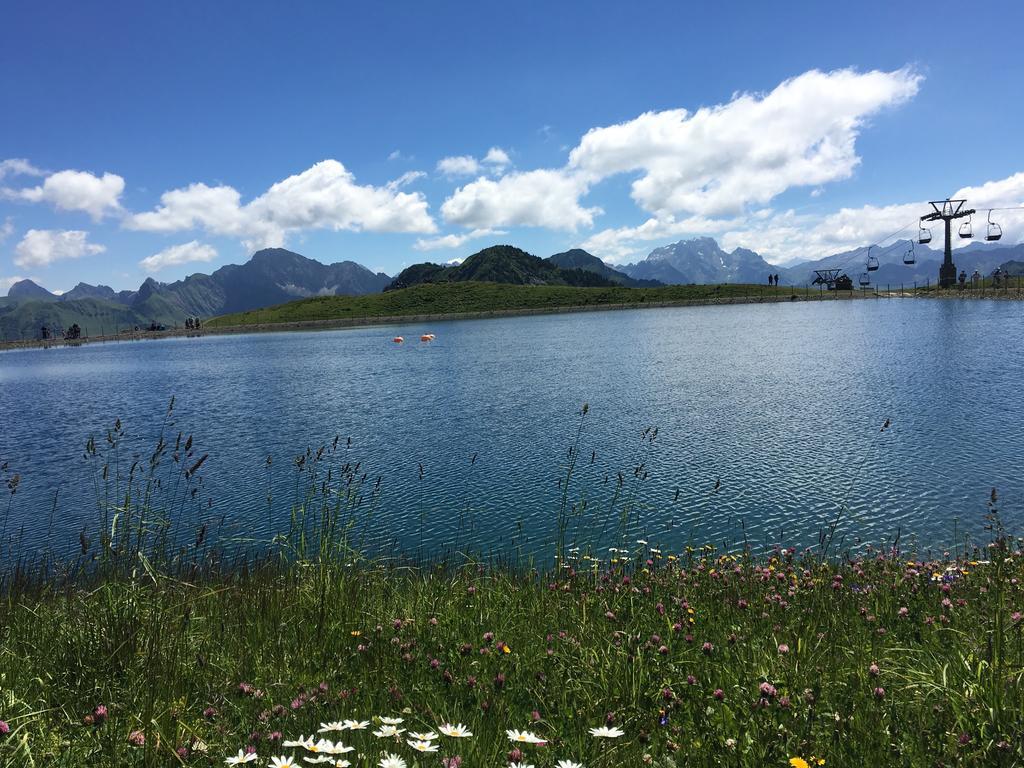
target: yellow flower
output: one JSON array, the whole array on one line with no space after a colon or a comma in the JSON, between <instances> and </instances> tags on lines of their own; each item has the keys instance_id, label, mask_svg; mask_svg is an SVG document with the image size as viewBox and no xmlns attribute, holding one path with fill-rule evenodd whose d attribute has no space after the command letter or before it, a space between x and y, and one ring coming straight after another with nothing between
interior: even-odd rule
<instances>
[{"instance_id":1,"label":"yellow flower","mask_svg":"<svg viewBox=\"0 0 1024 768\"><path fill-rule=\"evenodd\" d=\"M357 637L361 635L361 631L357 630L355 630L350 632L351 637L352 636Z\"/></svg>"},{"instance_id":2,"label":"yellow flower","mask_svg":"<svg viewBox=\"0 0 1024 768\"><path fill-rule=\"evenodd\" d=\"M503 653L508 654L512 653L510 648L507 644L503 644L502 649Z\"/></svg>"},{"instance_id":3,"label":"yellow flower","mask_svg":"<svg viewBox=\"0 0 1024 768\"><path fill-rule=\"evenodd\" d=\"M789 761L790 766L793 768L810 768L810 767L807 761L799 757L792 757Z\"/></svg>"}]
</instances>

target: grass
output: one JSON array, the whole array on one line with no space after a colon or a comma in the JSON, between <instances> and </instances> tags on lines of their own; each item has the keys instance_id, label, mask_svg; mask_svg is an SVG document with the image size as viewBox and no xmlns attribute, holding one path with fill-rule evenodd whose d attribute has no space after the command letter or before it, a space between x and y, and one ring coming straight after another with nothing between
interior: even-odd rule
<instances>
[{"instance_id":1,"label":"grass","mask_svg":"<svg viewBox=\"0 0 1024 768\"><path fill-rule=\"evenodd\" d=\"M935 281L927 286L918 285L917 291L925 293L937 293L946 291L971 297L988 296L995 298L1019 297L1024 289L1024 284L1022 276L1011 276L1010 278L1001 280L997 283L992 277L985 277L976 281L968 280L962 288L957 284L953 289L940 289Z\"/></svg>"},{"instance_id":2,"label":"grass","mask_svg":"<svg viewBox=\"0 0 1024 768\"><path fill-rule=\"evenodd\" d=\"M262 324L306 322L331 320L516 311L549 310L565 308L695 302L729 299L786 298L807 293L806 289L741 284L670 286L658 288L581 288L565 286L533 286L475 282L426 284L404 289L360 296L327 296L304 299L273 307L220 316L207 322L206 327L231 327Z\"/></svg>"},{"instance_id":3,"label":"grass","mask_svg":"<svg viewBox=\"0 0 1024 768\"><path fill-rule=\"evenodd\" d=\"M1003 533L992 493L989 544L933 559L891 548L859 553L836 551L828 531L812 550L720 553L711 547L670 550L625 536L613 551L591 552L569 531L576 486L558 511L558 548L551 562L515 567L492 562L408 563L396 558L364 559L356 546L360 519L373 502L373 484L334 442L295 458L296 487L288 530L252 554L214 545L202 492L203 455L185 435L161 437L153 453L136 459L125 447L121 423L85 449L95 466L101 522L72 562L25 565L6 574L0 605L0 718L11 730L0 738L0 759L5 766L210 766L252 748L265 766L272 755L311 755L281 742L314 733L328 721L397 716L410 731L434 731L447 722L467 724L472 738L438 737L439 752L419 754L403 740L354 729L327 734L355 748L343 757L356 766L376 766L384 753L398 754L411 766L500 766L515 762L546 768L571 759L591 768L630 766L787 766L791 759L823 758L828 766L1009 766L1024 763L1020 715L1024 708L1024 561L1019 542ZM543 746L512 743L507 729L528 729L546 742ZM579 434L562 471L566 487L573 481ZM596 738L588 730L606 724L622 730L619 738Z\"/></svg>"}]
</instances>

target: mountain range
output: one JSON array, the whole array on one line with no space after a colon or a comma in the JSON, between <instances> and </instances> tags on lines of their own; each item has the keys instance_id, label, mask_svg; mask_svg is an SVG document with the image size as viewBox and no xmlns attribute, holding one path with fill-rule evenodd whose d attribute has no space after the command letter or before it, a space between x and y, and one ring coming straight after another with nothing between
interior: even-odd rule
<instances>
[{"instance_id":1,"label":"mountain range","mask_svg":"<svg viewBox=\"0 0 1024 768\"><path fill-rule=\"evenodd\" d=\"M890 286L934 283L937 279L938 271L943 259L943 250L930 248L908 240L899 240L885 247L872 249L872 255L879 260L879 270L869 273L872 285ZM976 269L981 275L988 275L1010 261L1024 259L1024 244L1005 245L974 242L953 252L953 259L958 271L965 271L969 277ZM856 283L866 267L866 250L858 249L832 255L815 261L805 262L786 269L777 269L783 282L800 285L813 281L815 269L843 268ZM914 264L904 264L904 256L912 251Z\"/></svg>"},{"instance_id":2,"label":"mountain range","mask_svg":"<svg viewBox=\"0 0 1024 768\"><path fill-rule=\"evenodd\" d=\"M595 273L613 283L629 287L655 287L663 283L653 279L635 278L606 264L600 259L584 250L577 248L568 251L552 255L545 260L563 269L578 269Z\"/></svg>"},{"instance_id":3,"label":"mountain range","mask_svg":"<svg viewBox=\"0 0 1024 768\"><path fill-rule=\"evenodd\" d=\"M455 264L421 263L408 267L393 279L348 260L326 265L283 248L257 251L246 264L222 266L211 274L196 273L173 283L161 283L149 277L136 291L115 291L107 286L81 283L59 296L26 279L12 285L6 298L0 298L0 334L4 339L38 337L42 325L57 330L78 323L88 336L133 326L181 324L189 316L207 317L275 305L301 298L326 295L361 295L426 283L477 281L530 285L654 287L663 284L766 283L768 274L779 274L783 284L803 285L812 282L815 269L844 269L856 283L865 266L865 250L857 249L783 267L771 264L754 251L740 247L726 252L713 238L701 237L657 247L644 259L617 269L579 248L540 258L508 244L488 247ZM943 252L904 239L871 252L879 260L879 269L870 273L871 285L912 285L936 280ZM1024 244L1008 245L975 242L953 253L958 270L987 275L998 267L1016 274L1024 273ZM903 258L912 250L915 263L907 265Z\"/></svg>"},{"instance_id":4,"label":"mountain range","mask_svg":"<svg viewBox=\"0 0 1024 768\"><path fill-rule=\"evenodd\" d=\"M160 283L149 277L136 291L114 291L111 287L81 283L60 297L26 279L11 286L6 299L0 299L0 333L5 338L32 338L38 336L41 327L66 328L76 321L88 335L130 326L148 326L152 323L180 324L189 316L203 317L258 308L316 295L359 295L382 291L392 280L387 274L373 272L350 260L327 265L284 249L266 249L256 252L246 264L224 266L209 274L197 273L172 283Z\"/></svg>"},{"instance_id":5,"label":"mountain range","mask_svg":"<svg viewBox=\"0 0 1024 768\"><path fill-rule=\"evenodd\" d=\"M778 271L756 253L747 249L737 248L730 252L724 251L712 237L702 237L689 240L684 240L654 249L643 261L623 266L622 271L634 279L654 280L665 284L766 283L768 273Z\"/></svg>"},{"instance_id":6,"label":"mountain range","mask_svg":"<svg viewBox=\"0 0 1024 768\"><path fill-rule=\"evenodd\" d=\"M856 283L866 267L866 252L864 248L834 254L817 260L801 262L787 267L770 264L754 251L738 247L730 252L723 250L714 239L705 237L681 241L654 249L644 260L621 267L621 271L634 278L654 279L667 284L712 283L766 283L769 274L779 274L782 284L805 285L815 280L814 271L822 269L843 269ZM871 285L924 284L937 279L939 266L943 259L943 252L906 240L900 240L882 248L872 249L872 255L879 260L879 269L870 273ZM953 257L958 270L965 270L969 276L975 269L985 276L1007 262L1024 259L1024 244L1011 246L975 242L954 252ZM903 260L908 251L913 253L914 263L908 266Z\"/></svg>"},{"instance_id":7,"label":"mountain range","mask_svg":"<svg viewBox=\"0 0 1024 768\"><path fill-rule=\"evenodd\" d=\"M557 285L581 287L607 287L627 281L632 282L630 278L606 266L598 259L582 251L578 255L558 254L545 260L510 245L497 245L479 251L458 264L446 266L430 263L420 263L404 269L385 290L395 290L426 283L464 282L471 281L526 285ZM563 268L560 263L570 265ZM618 279L611 279L614 274Z\"/></svg>"}]
</instances>

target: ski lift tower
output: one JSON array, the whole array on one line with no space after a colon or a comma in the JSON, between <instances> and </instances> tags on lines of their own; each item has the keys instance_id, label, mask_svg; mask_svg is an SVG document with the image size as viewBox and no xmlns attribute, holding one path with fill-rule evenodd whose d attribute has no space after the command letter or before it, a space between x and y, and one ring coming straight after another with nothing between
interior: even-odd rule
<instances>
[{"instance_id":1,"label":"ski lift tower","mask_svg":"<svg viewBox=\"0 0 1024 768\"><path fill-rule=\"evenodd\" d=\"M939 288L949 288L955 285L957 277L956 268L952 260L951 243L951 221L969 216L975 213L974 209L963 209L966 200L959 199L955 200L947 199L942 201L929 201L934 211L919 218L923 227L923 222L927 222L942 220L945 226L945 245L944 260L939 271Z\"/></svg>"}]
</instances>

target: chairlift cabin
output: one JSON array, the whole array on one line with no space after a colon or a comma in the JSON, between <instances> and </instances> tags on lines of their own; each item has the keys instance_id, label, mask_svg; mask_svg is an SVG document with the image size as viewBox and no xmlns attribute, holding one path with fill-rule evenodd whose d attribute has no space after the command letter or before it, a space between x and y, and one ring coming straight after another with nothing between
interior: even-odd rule
<instances>
[{"instance_id":1,"label":"chairlift cabin","mask_svg":"<svg viewBox=\"0 0 1024 768\"><path fill-rule=\"evenodd\" d=\"M920 227L918 243L921 244L926 244L930 242L932 238L930 229L925 228L922 226Z\"/></svg>"},{"instance_id":2,"label":"chairlift cabin","mask_svg":"<svg viewBox=\"0 0 1024 768\"><path fill-rule=\"evenodd\" d=\"M965 239L971 239L973 236L972 226L971 221L971 217L969 216L966 222L961 225L958 233L960 238Z\"/></svg>"},{"instance_id":3,"label":"chairlift cabin","mask_svg":"<svg viewBox=\"0 0 1024 768\"><path fill-rule=\"evenodd\" d=\"M1002 231L1000 225L991 220L992 211L990 209L988 216L988 224L986 236L986 241L998 241L1002 236Z\"/></svg>"},{"instance_id":4,"label":"chairlift cabin","mask_svg":"<svg viewBox=\"0 0 1024 768\"><path fill-rule=\"evenodd\" d=\"M871 256L871 248L869 245L866 263L866 270L869 272L878 270L880 265L877 257Z\"/></svg>"},{"instance_id":5,"label":"chairlift cabin","mask_svg":"<svg viewBox=\"0 0 1024 768\"><path fill-rule=\"evenodd\" d=\"M870 286L871 281L868 272L862 272L859 278L859 285L862 287L866 287Z\"/></svg>"},{"instance_id":6,"label":"chairlift cabin","mask_svg":"<svg viewBox=\"0 0 1024 768\"><path fill-rule=\"evenodd\" d=\"M916 263L916 254L915 254L913 242L911 241L908 249L904 252L903 259L903 263L906 265L912 265Z\"/></svg>"}]
</instances>

